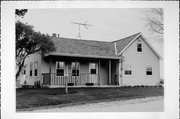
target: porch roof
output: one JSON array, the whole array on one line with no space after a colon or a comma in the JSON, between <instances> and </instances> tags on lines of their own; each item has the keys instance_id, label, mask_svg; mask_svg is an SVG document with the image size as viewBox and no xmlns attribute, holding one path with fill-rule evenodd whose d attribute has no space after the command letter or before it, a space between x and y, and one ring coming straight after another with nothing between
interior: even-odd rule
<instances>
[{"instance_id":1,"label":"porch roof","mask_svg":"<svg viewBox=\"0 0 180 119\"><path fill-rule=\"evenodd\" d=\"M63 53L55 52L51 52L53 53L49 53L44 56L64 56L73 57L86 58L92 58L105 59L114 59L118 60L119 59L123 59L123 57L121 56L117 57L117 56L112 57L114 56L105 56L91 55L87 55L73 54Z\"/></svg>"}]
</instances>

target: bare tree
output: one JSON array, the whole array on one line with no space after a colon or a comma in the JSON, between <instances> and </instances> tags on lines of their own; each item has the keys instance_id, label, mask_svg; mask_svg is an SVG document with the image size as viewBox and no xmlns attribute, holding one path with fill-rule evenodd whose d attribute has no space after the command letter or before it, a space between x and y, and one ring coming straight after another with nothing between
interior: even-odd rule
<instances>
[{"instance_id":1,"label":"bare tree","mask_svg":"<svg viewBox=\"0 0 180 119\"><path fill-rule=\"evenodd\" d=\"M146 15L145 20L147 22L146 24L149 28L150 32L154 33L154 32L159 34L163 34L164 29L163 18L163 13L164 15L163 10L162 8L151 8L153 9L149 9L146 11Z\"/></svg>"}]
</instances>

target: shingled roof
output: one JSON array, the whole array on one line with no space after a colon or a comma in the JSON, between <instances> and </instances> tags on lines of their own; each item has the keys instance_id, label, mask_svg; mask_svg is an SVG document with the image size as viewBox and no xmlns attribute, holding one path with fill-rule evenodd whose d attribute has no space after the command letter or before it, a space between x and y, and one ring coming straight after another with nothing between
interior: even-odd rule
<instances>
[{"instance_id":1,"label":"shingled roof","mask_svg":"<svg viewBox=\"0 0 180 119\"><path fill-rule=\"evenodd\" d=\"M141 33L136 33L138 34L135 34L131 36L118 40L114 41L115 43L116 41L117 54L118 54L124 50L128 44L129 44Z\"/></svg>"},{"instance_id":2,"label":"shingled roof","mask_svg":"<svg viewBox=\"0 0 180 119\"><path fill-rule=\"evenodd\" d=\"M56 37L52 37L53 42L54 41L56 48L57 48L55 52L61 54L77 55L86 56L97 56L114 57L119 57L116 54L115 47L117 49L117 53L119 53L135 38L139 35L139 33L134 35L133 35L122 39L111 42L98 41L88 40L84 40L68 38ZM116 43L116 47L115 46L115 42Z\"/></svg>"},{"instance_id":3,"label":"shingled roof","mask_svg":"<svg viewBox=\"0 0 180 119\"><path fill-rule=\"evenodd\" d=\"M62 38L54 37L53 40L57 49L56 48L56 52L70 54L88 55L105 56L113 57L116 56L115 53L115 51L114 44L110 42L95 41L89 40L72 39L68 38Z\"/></svg>"}]
</instances>

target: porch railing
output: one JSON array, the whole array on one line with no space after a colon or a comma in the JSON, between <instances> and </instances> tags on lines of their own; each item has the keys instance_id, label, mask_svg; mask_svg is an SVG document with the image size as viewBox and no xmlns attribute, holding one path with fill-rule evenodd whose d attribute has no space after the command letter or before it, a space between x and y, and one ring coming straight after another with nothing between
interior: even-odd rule
<instances>
[{"instance_id":1,"label":"porch railing","mask_svg":"<svg viewBox=\"0 0 180 119\"><path fill-rule=\"evenodd\" d=\"M68 84L69 83L73 83L75 85L86 85L86 83L93 83L94 85L98 85L100 83L99 80L99 74L82 74L76 75L68 74L66 75L62 74L50 73L52 74L48 73L43 73L42 76L42 82L40 82L44 85L65 85L66 80Z\"/></svg>"}]
</instances>

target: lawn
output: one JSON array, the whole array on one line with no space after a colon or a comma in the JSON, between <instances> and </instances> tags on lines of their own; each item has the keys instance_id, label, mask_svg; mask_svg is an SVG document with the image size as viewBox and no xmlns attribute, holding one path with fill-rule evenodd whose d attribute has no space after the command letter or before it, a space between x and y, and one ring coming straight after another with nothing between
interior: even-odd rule
<instances>
[{"instance_id":1,"label":"lawn","mask_svg":"<svg viewBox=\"0 0 180 119\"><path fill-rule=\"evenodd\" d=\"M64 88L55 88L47 89L49 88L39 89L16 89L16 107L18 110L21 109L27 109L39 107L44 106L50 106L55 105L62 106L78 104L92 103L97 102L104 101L123 100L139 98L150 97L159 96L163 96L164 92L164 89L160 87L125 87L123 88L118 87L114 88L69 88L69 94L65 94L64 92Z\"/></svg>"}]
</instances>

